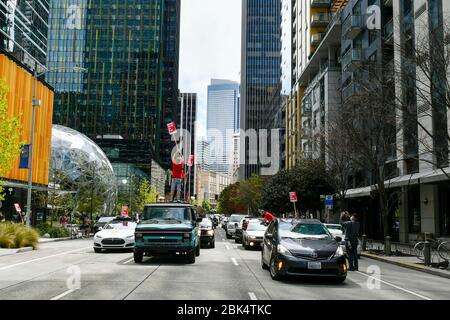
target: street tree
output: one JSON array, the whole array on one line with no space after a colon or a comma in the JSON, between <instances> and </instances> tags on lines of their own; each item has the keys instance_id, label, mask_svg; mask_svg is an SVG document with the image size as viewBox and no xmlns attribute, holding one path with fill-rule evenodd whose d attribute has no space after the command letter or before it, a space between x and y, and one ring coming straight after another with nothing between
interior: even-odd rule
<instances>
[{"instance_id":1,"label":"street tree","mask_svg":"<svg viewBox=\"0 0 450 320\"><path fill-rule=\"evenodd\" d=\"M266 178L262 176L253 175L252 177L247 180L241 182L239 186L239 191L237 199L239 204L245 208L247 212L254 216L258 216L259 215L258 211L261 207L262 194L263 188Z\"/></svg>"},{"instance_id":2,"label":"street tree","mask_svg":"<svg viewBox=\"0 0 450 320\"><path fill-rule=\"evenodd\" d=\"M221 193L219 197L218 211L219 213L229 215L237 213L242 213L246 211L245 207L240 203L239 204L238 198L240 185L239 181L233 184L226 187Z\"/></svg>"},{"instance_id":3,"label":"street tree","mask_svg":"<svg viewBox=\"0 0 450 320\"><path fill-rule=\"evenodd\" d=\"M11 169L15 160L19 157L23 143L20 141L23 133L21 124L18 116L13 117L8 112L8 102L7 97L9 90L4 80L0 80L0 177L5 176ZM4 199L2 184L0 180L0 201Z\"/></svg>"}]
</instances>

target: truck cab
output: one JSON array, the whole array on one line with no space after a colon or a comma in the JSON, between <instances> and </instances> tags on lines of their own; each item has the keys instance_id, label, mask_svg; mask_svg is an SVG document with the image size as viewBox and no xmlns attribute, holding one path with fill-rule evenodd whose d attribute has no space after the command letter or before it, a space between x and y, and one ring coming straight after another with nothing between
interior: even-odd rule
<instances>
[{"instance_id":1,"label":"truck cab","mask_svg":"<svg viewBox=\"0 0 450 320\"><path fill-rule=\"evenodd\" d=\"M159 204L146 205L135 230L135 238L134 259L135 263L142 263L144 255L151 256L166 254L179 254L186 257L188 263L195 263L196 257L200 255L200 244L199 223L203 220L197 216L196 207L188 204L176 203L158 203Z\"/></svg>"}]
</instances>

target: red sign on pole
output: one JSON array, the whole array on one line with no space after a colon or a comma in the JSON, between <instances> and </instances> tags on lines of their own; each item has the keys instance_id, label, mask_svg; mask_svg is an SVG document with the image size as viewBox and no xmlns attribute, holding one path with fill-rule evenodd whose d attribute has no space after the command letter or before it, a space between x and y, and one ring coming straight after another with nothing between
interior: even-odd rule
<instances>
[{"instance_id":1,"label":"red sign on pole","mask_svg":"<svg viewBox=\"0 0 450 320\"><path fill-rule=\"evenodd\" d=\"M171 122L167 124L168 130L170 135L173 135L177 133L177 130L175 122Z\"/></svg>"},{"instance_id":2,"label":"red sign on pole","mask_svg":"<svg viewBox=\"0 0 450 320\"><path fill-rule=\"evenodd\" d=\"M17 203L14 204L14 205L17 212L20 213L21 213L22 210L21 209L20 205Z\"/></svg>"},{"instance_id":3,"label":"red sign on pole","mask_svg":"<svg viewBox=\"0 0 450 320\"><path fill-rule=\"evenodd\" d=\"M290 199L290 201L293 202L297 202L298 200L297 201L297 196L296 192L291 192L289 193Z\"/></svg>"},{"instance_id":4,"label":"red sign on pole","mask_svg":"<svg viewBox=\"0 0 450 320\"><path fill-rule=\"evenodd\" d=\"M194 155L190 155L189 158L188 162L188 166L191 167L194 165L195 157Z\"/></svg>"},{"instance_id":5,"label":"red sign on pole","mask_svg":"<svg viewBox=\"0 0 450 320\"><path fill-rule=\"evenodd\" d=\"M121 215L124 217L128 217L129 213L129 209L128 206L123 206L121 211Z\"/></svg>"}]
</instances>

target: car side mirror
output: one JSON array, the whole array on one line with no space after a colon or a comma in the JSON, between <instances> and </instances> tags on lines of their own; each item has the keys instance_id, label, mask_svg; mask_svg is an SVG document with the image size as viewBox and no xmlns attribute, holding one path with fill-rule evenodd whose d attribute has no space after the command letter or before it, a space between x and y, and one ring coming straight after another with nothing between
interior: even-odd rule
<instances>
[{"instance_id":1,"label":"car side mirror","mask_svg":"<svg viewBox=\"0 0 450 320\"><path fill-rule=\"evenodd\" d=\"M99 227L98 230L98 231L102 231L103 229L103 227Z\"/></svg>"},{"instance_id":2,"label":"car side mirror","mask_svg":"<svg viewBox=\"0 0 450 320\"><path fill-rule=\"evenodd\" d=\"M338 243L341 243L342 242L342 238L340 236L336 236L335 239Z\"/></svg>"}]
</instances>

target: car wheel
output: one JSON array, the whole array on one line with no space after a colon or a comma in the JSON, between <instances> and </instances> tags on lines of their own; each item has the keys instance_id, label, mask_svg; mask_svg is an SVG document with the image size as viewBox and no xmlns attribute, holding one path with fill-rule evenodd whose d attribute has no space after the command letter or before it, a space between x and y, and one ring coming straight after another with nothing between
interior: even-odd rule
<instances>
[{"instance_id":1,"label":"car wheel","mask_svg":"<svg viewBox=\"0 0 450 320\"><path fill-rule=\"evenodd\" d=\"M262 252L261 257L261 266L263 270L268 270L269 268L265 262L264 263L263 254Z\"/></svg>"},{"instance_id":2,"label":"car wheel","mask_svg":"<svg viewBox=\"0 0 450 320\"><path fill-rule=\"evenodd\" d=\"M211 243L210 248L213 248L211 249L215 248L215 241L214 241L212 242Z\"/></svg>"},{"instance_id":3,"label":"car wheel","mask_svg":"<svg viewBox=\"0 0 450 320\"><path fill-rule=\"evenodd\" d=\"M196 250L193 250L187 253L187 262L190 264L194 264L196 260Z\"/></svg>"},{"instance_id":4,"label":"car wheel","mask_svg":"<svg viewBox=\"0 0 450 320\"><path fill-rule=\"evenodd\" d=\"M94 252L96 253L100 253L103 251L99 248L94 248Z\"/></svg>"},{"instance_id":5,"label":"car wheel","mask_svg":"<svg viewBox=\"0 0 450 320\"><path fill-rule=\"evenodd\" d=\"M227 239L231 239L232 238L227 232L226 237Z\"/></svg>"},{"instance_id":6,"label":"car wheel","mask_svg":"<svg viewBox=\"0 0 450 320\"><path fill-rule=\"evenodd\" d=\"M282 278L277 269L277 265L276 267L274 258L272 258L270 264L270 274L272 279L277 281L281 279Z\"/></svg>"},{"instance_id":7,"label":"car wheel","mask_svg":"<svg viewBox=\"0 0 450 320\"><path fill-rule=\"evenodd\" d=\"M195 249L195 255L196 257L200 256L200 243Z\"/></svg>"},{"instance_id":8,"label":"car wheel","mask_svg":"<svg viewBox=\"0 0 450 320\"><path fill-rule=\"evenodd\" d=\"M134 255L134 262L137 263L141 263L143 262L143 258L144 254L141 252L134 252L133 257Z\"/></svg>"}]
</instances>

